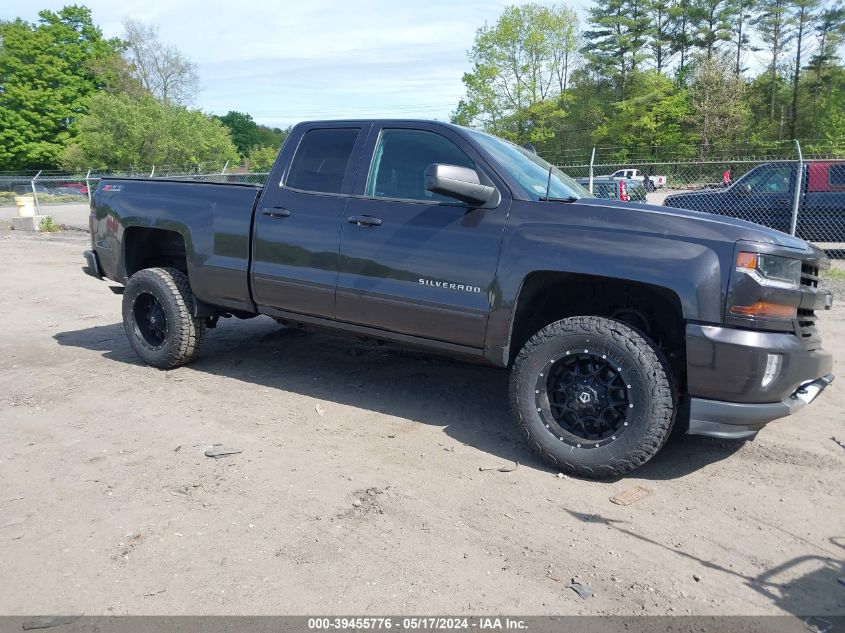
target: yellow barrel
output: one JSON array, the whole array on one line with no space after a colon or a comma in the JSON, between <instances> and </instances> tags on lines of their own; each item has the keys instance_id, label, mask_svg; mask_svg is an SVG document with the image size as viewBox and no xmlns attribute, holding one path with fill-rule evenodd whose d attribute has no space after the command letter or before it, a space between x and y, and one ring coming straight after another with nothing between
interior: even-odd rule
<instances>
[{"instance_id":1,"label":"yellow barrel","mask_svg":"<svg viewBox=\"0 0 845 633\"><path fill-rule=\"evenodd\" d=\"M15 202L17 207L18 217L33 217L35 214L35 201L33 196L15 196Z\"/></svg>"}]
</instances>

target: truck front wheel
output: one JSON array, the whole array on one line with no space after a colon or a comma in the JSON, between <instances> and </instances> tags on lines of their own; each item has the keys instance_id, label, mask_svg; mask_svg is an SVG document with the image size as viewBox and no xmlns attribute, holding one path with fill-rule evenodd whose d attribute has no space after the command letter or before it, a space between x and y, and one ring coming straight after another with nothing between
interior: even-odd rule
<instances>
[{"instance_id":1,"label":"truck front wheel","mask_svg":"<svg viewBox=\"0 0 845 633\"><path fill-rule=\"evenodd\" d=\"M188 278L183 272L172 268L152 268L139 271L130 278L124 291L122 308L124 328L132 348L140 358L150 365L165 369L173 368L188 362L194 358L198 351L206 329L205 319L192 316L194 301Z\"/></svg>"},{"instance_id":2,"label":"truck front wheel","mask_svg":"<svg viewBox=\"0 0 845 633\"><path fill-rule=\"evenodd\" d=\"M670 371L663 355L645 335L616 320L584 316L564 319L551 324L536 333L519 352L512 370L509 391L512 412L525 439L538 455L561 471L584 477L597 478L617 476L643 465L659 451L669 436L675 418L675 401Z\"/></svg>"}]
</instances>

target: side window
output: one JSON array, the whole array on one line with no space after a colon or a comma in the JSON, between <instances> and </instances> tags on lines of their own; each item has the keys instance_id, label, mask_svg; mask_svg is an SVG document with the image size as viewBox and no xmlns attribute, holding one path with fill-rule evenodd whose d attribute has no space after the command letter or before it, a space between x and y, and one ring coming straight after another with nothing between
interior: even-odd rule
<instances>
[{"instance_id":1,"label":"side window","mask_svg":"<svg viewBox=\"0 0 845 633\"><path fill-rule=\"evenodd\" d=\"M780 194L789 192L794 167L787 165L764 169L750 177L748 183L753 193L775 193Z\"/></svg>"},{"instance_id":2,"label":"side window","mask_svg":"<svg viewBox=\"0 0 845 633\"><path fill-rule=\"evenodd\" d=\"M831 186L836 188L845 187L845 163L839 163L835 164L831 164L829 168L829 183Z\"/></svg>"},{"instance_id":3,"label":"side window","mask_svg":"<svg viewBox=\"0 0 845 633\"><path fill-rule=\"evenodd\" d=\"M453 142L439 134L421 130L399 129L385 129L381 133L374 153L366 188L366 195L372 197L455 203L454 199L427 191L425 185L424 173L429 165L437 163L461 166L476 169L475 163Z\"/></svg>"},{"instance_id":4,"label":"side window","mask_svg":"<svg viewBox=\"0 0 845 633\"><path fill-rule=\"evenodd\" d=\"M327 193L339 193L352 152L360 130L356 128L337 128L333 129L313 129L305 133L298 146L285 182L286 186L300 190Z\"/></svg>"}]
</instances>

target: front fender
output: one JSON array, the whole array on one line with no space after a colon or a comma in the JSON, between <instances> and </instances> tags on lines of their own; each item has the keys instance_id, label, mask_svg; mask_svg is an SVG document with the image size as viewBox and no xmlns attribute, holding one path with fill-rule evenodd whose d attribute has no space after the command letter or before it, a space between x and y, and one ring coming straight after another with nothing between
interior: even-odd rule
<instances>
[{"instance_id":1,"label":"front fender","mask_svg":"<svg viewBox=\"0 0 845 633\"><path fill-rule=\"evenodd\" d=\"M612 230L597 230L593 227L556 226L524 224L507 232L503 244L495 294L488 326L486 346L491 361L506 365L511 329L522 285L532 273L548 271L608 278L642 283L666 289L678 296L684 320L708 323L720 323L723 314L729 271L721 262L731 261L733 242Z\"/></svg>"}]
</instances>

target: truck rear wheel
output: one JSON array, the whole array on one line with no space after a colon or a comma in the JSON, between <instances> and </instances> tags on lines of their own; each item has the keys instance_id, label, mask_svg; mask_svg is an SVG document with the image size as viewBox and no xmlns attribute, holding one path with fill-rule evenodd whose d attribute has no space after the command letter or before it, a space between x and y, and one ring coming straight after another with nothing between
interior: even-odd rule
<instances>
[{"instance_id":1,"label":"truck rear wheel","mask_svg":"<svg viewBox=\"0 0 845 633\"><path fill-rule=\"evenodd\" d=\"M196 356L205 333L206 325L204 319L192 316L194 301L188 278L183 272L172 268L152 268L139 271L130 278L123 294L122 310L124 327L131 346L138 356L148 364L163 369L173 368L188 362Z\"/></svg>"},{"instance_id":2,"label":"truck rear wheel","mask_svg":"<svg viewBox=\"0 0 845 633\"><path fill-rule=\"evenodd\" d=\"M551 324L535 334L518 354L512 370L509 389L511 410L525 439L538 455L561 471L582 477L599 478L621 475L643 465L659 451L670 434L675 415L674 391L668 366L662 354L645 335L616 320L587 316L568 318Z\"/></svg>"}]
</instances>

